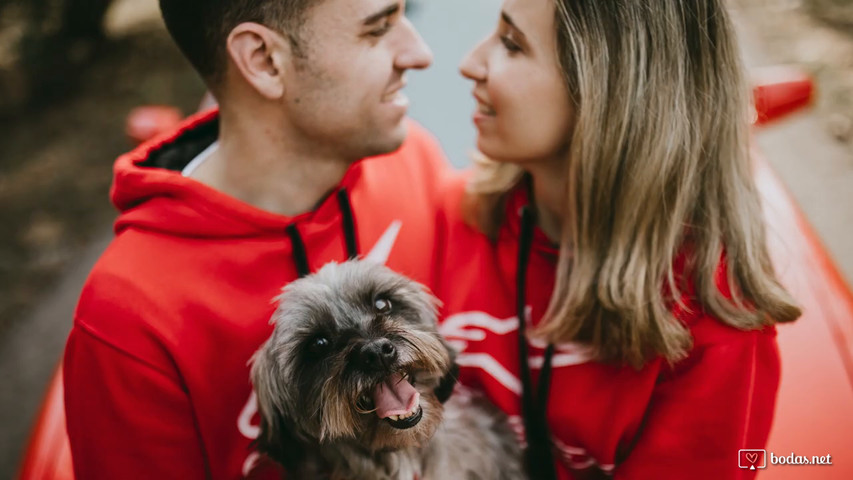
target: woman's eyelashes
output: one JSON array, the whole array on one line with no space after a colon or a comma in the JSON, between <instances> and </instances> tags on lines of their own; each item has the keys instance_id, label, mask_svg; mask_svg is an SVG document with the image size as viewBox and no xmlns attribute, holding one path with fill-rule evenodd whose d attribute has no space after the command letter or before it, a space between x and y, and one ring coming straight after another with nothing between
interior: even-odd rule
<instances>
[{"instance_id":1,"label":"woman's eyelashes","mask_svg":"<svg viewBox=\"0 0 853 480\"><path fill-rule=\"evenodd\" d=\"M523 37L514 29L516 28L511 25L503 23L498 26L497 35L506 50L511 54L520 52L523 50L522 43L519 37Z\"/></svg>"},{"instance_id":2,"label":"woman's eyelashes","mask_svg":"<svg viewBox=\"0 0 853 480\"><path fill-rule=\"evenodd\" d=\"M517 53L521 51L521 46L509 35L500 35L501 42L509 53Z\"/></svg>"}]
</instances>

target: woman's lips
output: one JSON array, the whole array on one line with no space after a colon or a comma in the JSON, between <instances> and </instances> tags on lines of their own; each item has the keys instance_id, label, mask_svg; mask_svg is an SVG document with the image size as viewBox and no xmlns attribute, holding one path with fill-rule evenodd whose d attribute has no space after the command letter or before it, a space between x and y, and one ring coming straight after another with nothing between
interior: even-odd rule
<instances>
[{"instance_id":1,"label":"woman's lips","mask_svg":"<svg viewBox=\"0 0 853 480\"><path fill-rule=\"evenodd\" d=\"M484 115L493 116L495 113L494 109L488 106L482 104L478 104L477 112Z\"/></svg>"},{"instance_id":2,"label":"woman's lips","mask_svg":"<svg viewBox=\"0 0 853 480\"><path fill-rule=\"evenodd\" d=\"M493 107L489 104L476 95L474 95L477 102L476 109L473 115L473 122L479 127L491 120L495 117L496 113Z\"/></svg>"},{"instance_id":3,"label":"woman's lips","mask_svg":"<svg viewBox=\"0 0 853 480\"><path fill-rule=\"evenodd\" d=\"M494 116L496 113L494 109L489 102L484 101L481 97L474 93L474 97L477 103L477 109L476 113L485 116Z\"/></svg>"}]
</instances>

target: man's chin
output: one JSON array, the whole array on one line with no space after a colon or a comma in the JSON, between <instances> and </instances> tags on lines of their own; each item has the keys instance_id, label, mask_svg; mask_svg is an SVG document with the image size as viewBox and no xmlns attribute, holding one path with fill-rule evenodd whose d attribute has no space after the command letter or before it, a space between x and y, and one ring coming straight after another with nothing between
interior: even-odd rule
<instances>
[{"instance_id":1,"label":"man's chin","mask_svg":"<svg viewBox=\"0 0 853 480\"><path fill-rule=\"evenodd\" d=\"M405 140L408 132L408 123L405 118L394 129L387 132L383 135L376 137L376 141L369 146L370 154L365 156L378 156L395 152L401 147Z\"/></svg>"},{"instance_id":2,"label":"man's chin","mask_svg":"<svg viewBox=\"0 0 853 480\"><path fill-rule=\"evenodd\" d=\"M409 126L408 118L404 116L393 131L391 136L392 138L391 142L395 144L392 151L398 149L404 142L408 134Z\"/></svg>"}]
</instances>

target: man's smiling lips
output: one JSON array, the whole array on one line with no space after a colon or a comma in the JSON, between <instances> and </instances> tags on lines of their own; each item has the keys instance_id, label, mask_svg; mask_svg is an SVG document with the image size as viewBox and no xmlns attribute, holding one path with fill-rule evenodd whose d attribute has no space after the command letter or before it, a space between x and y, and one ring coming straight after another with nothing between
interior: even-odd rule
<instances>
[{"instance_id":1,"label":"man's smiling lips","mask_svg":"<svg viewBox=\"0 0 853 480\"><path fill-rule=\"evenodd\" d=\"M384 95L382 99L382 103L390 103L402 107L407 107L409 103L408 97L401 91L406 85L405 80L392 87L389 92Z\"/></svg>"}]
</instances>

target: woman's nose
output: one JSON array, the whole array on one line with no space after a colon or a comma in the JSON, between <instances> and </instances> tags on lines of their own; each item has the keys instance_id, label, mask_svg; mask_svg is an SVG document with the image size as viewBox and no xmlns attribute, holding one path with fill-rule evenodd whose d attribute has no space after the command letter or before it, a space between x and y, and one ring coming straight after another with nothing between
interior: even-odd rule
<instances>
[{"instance_id":1,"label":"woman's nose","mask_svg":"<svg viewBox=\"0 0 853 480\"><path fill-rule=\"evenodd\" d=\"M484 52L485 50L486 40L484 40L465 56L459 67L461 74L466 78L476 81L484 81L487 76L487 65L486 65Z\"/></svg>"}]
</instances>

